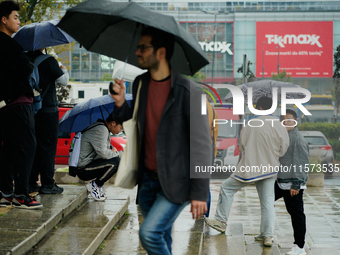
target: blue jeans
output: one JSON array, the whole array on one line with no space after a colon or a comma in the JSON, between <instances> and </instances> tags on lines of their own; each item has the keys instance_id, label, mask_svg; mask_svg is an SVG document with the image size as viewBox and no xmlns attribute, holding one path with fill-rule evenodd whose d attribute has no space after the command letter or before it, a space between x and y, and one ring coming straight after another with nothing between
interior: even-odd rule
<instances>
[{"instance_id":1,"label":"blue jeans","mask_svg":"<svg viewBox=\"0 0 340 255\"><path fill-rule=\"evenodd\" d=\"M180 213L189 202L186 202L182 204L176 204L169 201L165 195L158 180L152 179L145 175L144 176L143 183L139 191L138 200L140 209L141 209L144 220L140 229L139 234L142 245L149 255L153 255L158 254L163 255L167 255L171 254L171 248L172 240L171 236L172 226L174 222Z\"/></svg>"}]
</instances>

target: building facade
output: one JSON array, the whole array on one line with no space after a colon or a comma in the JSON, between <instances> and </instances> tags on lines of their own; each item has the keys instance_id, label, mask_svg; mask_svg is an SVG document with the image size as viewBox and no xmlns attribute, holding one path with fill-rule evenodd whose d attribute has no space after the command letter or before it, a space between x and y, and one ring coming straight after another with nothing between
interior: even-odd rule
<instances>
[{"instance_id":1,"label":"building facade","mask_svg":"<svg viewBox=\"0 0 340 255\"><path fill-rule=\"evenodd\" d=\"M333 68L333 55L340 42L340 1L257 1L223 1L217 0L209 1L205 0L187 1L150 1L136 0L136 2L149 9L173 16L181 25L195 37L207 55L211 64L201 69L207 83L229 83L238 84L243 74L237 71L243 66L245 58L250 62L249 68L256 78L269 78L279 70L280 74L284 71L291 77L293 82L309 89L315 94L331 94ZM71 78L77 81L97 81L112 74L113 65L115 60L95 53L88 52L83 48L75 46L74 51L69 53Z\"/></svg>"}]
</instances>

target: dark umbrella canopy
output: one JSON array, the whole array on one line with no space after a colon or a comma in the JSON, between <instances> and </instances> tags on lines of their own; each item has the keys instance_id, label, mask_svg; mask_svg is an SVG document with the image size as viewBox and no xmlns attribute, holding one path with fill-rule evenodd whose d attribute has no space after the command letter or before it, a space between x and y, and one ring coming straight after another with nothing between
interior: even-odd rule
<instances>
[{"instance_id":1,"label":"dark umbrella canopy","mask_svg":"<svg viewBox=\"0 0 340 255\"><path fill-rule=\"evenodd\" d=\"M115 105L115 102L110 95L106 95L99 97L90 99L84 102L80 103L76 105L71 109L67 111L59 121L59 132L64 132L69 133L81 131L99 119L105 120L111 113L114 109ZM132 94L126 94L125 98L129 104L132 99Z\"/></svg>"},{"instance_id":2,"label":"dark umbrella canopy","mask_svg":"<svg viewBox=\"0 0 340 255\"><path fill-rule=\"evenodd\" d=\"M135 54L136 48L139 43L140 35L143 26L138 26L135 39L133 35L137 24L149 26L165 31L174 35L176 43L173 56L171 60L171 65L180 72L184 74L192 75L209 63L196 39L187 31L180 26L173 17L148 10L136 3L132 2L116 2L104 0L89 0L78 5L68 10L58 25L61 28L77 40L83 46L90 51L95 52L125 61L129 54L129 63L135 65L139 65ZM128 50L132 42L132 50Z\"/></svg>"},{"instance_id":3,"label":"dark umbrella canopy","mask_svg":"<svg viewBox=\"0 0 340 255\"><path fill-rule=\"evenodd\" d=\"M253 103L257 103L258 99L263 96L272 98L272 90L274 87L278 88L278 99L280 102L281 96L281 88L284 87L301 88L300 86L289 82L285 82L272 80L258 80L260 81L255 81L244 84L237 86L237 87L241 89L243 94L244 94L245 103L247 103L247 98L248 90L247 88L251 87L253 91L252 90L253 96L252 95ZM286 96L288 99L297 98L303 98L306 96L302 93L293 92L291 93L287 93ZM231 101L233 97L230 91L224 98L225 101Z\"/></svg>"},{"instance_id":4,"label":"dark umbrella canopy","mask_svg":"<svg viewBox=\"0 0 340 255\"><path fill-rule=\"evenodd\" d=\"M36 50L45 48L47 47L60 45L69 43L74 41L74 39L66 33L56 26L60 20L51 20L49 21L44 21L23 26L18 31L13 38L23 47L24 51Z\"/></svg>"}]
</instances>

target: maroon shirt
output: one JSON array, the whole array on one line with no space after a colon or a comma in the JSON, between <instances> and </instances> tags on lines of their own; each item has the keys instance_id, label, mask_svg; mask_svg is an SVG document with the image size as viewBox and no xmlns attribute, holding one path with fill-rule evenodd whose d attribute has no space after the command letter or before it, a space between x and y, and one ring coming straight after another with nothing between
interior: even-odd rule
<instances>
[{"instance_id":1,"label":"maroon shirt","mask_svg":"<svg viewBox=\"0 0 340 255\"><path fill-rule=\"evenodd\" d=\"M145 166L149 169L155 171L157 170L156 146L157 136L157 132L161 118L166 102L168 98L171 86L171 81L170 76L166 79L161 81L155 81L150 78L148 90L148 95L146 109L145 137Z\"/></svg>"},{"instance_id":2,"label":"maroon shirt","mask_svg":"<svg viewBox=\"0 0 340 255\"><path fill-rule=\"evenodd\" d=\"M25 95L21 95L23 96L20 96L15 100L11 103L7 105L0 109L0 113L7 111L19 105L31 105L33 102L33 97Z\"/></svg>"}]
</instances>

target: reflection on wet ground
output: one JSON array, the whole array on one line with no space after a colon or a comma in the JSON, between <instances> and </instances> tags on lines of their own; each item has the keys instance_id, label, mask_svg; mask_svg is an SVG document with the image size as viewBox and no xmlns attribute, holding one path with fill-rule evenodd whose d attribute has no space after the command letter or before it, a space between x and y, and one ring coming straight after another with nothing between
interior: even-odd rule
<instances>
[{"instance_id":1,"label":"reflection on wet ground","mask_svg":"<svg viewBox=\"0 0 340 255\"><path fill-rule=\"evenodd\" d=\"M307 228L306 241L309 246L314 244L321 245L331 244L340 251L340 175L335 175L330 178L325 178L325 186L320 188L309 187L305 192L304 198L305 204L305 211L307 218ZM109 250L111 255L124 251L130 254L146 254L139 241L138 234L139 227L142 221L142 216L135 202L136 189L130 190L126 190L108 187L107 189L118 196L123 195L129 195L131 199L127 215L119 223L117 230L111 232L105 241L106 247L102 250L97 250L96 254L107 254ZM259 232L260 224L260 204L255 186L251 185L241 190L235 194L229 221L233 223L242 223L246 241L250 242ZM191 220L190 207L188 205L176 221L173 230L173 254L197 254L197 243L192 243L193 239L189 237L195 233L195 221ZM275 202L275 210L276 214L275 227L275 234L279 240L284 240L283 245L279 250L291 248L293 237L293 233L290 216L286 210L283 200L282 199ZM211 217L213 217L215 212L221 183L224 181L220 179L212 179L210 188L212 197L211 212Z\"/></svg>"}]
</instances>

